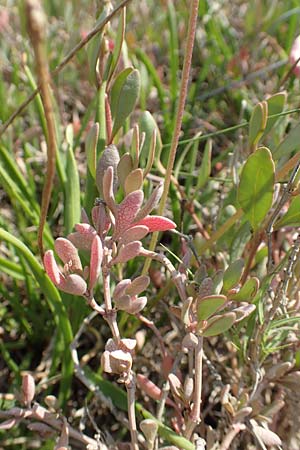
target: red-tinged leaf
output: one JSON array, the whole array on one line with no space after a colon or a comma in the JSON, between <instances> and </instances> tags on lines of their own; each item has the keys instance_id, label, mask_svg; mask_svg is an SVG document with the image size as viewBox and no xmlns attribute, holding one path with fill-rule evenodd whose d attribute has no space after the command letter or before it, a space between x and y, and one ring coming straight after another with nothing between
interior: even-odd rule
<instances>
[{"instance_id":1,"label":"red-tinged leaf","mask_svg":"<svg viewBox=\"0 0 300 450\"><path fill-rule=\"evenodd\" d=\"M129 295L138 295L145 290L148 286L150 282L150 278L149 277L145 275L146 276L140 276L134 279L131 284L127 287L126 288L125 293Z\"/></svg>"},{"instance_id":2,"label":"red-tinged leaf","mask_svg":"<svg viewBox=\"0 0 300 450\"><path fill-rule=\"evenodd\" d=\"M67 293L74 295L80 295L78 296L84 295L87 289L87 285L85 281L79 275L75 274L70 274L58 285L59 289Z\"/></svg>"},{"instance_id":3,"label":"red-tinged leaf","mask_svg":"<svg viewBox=\"0 0 300 450\"><path fill-rule=\"evenodd\" d=\"M160 183L153 191L151 195L145 204L137 214L135 220L137 222L143 219L151 213L151 211L157 207L159 203L163 190L163 183Z\"/></svg>"},{"instance_id":4,"label":"red-tinged leaf","mask_svg":"<svg viewBox=\"0 0 300 450\"><path fill-rule=\"evenodd\" d=\"M171 230L176 228L176 224L171 220L167 218L161 216L157 216L153 215L154 216L148 216L136 223L135 222L135 226L140 225L144 225L148 227L149 228L149 232L160 231L164 231Z\"/></svg>"},{"instance_id":5,"label":"red-tinged leaf","mask_svg":"<svg viewBox=\"0 0 300 450\"><path fill-rule=\"evenodd\" d=\"M11 418L1 423L0 424L0 430L6 430L10 429L15 426L15 425L19 423L20 420L15 418Z\"/></svg>"},{"instance_id":6,"label":"red-tinged leaf","mask_svg":"<svg viewBox=\"0 0 300 450\"><path fill-rule=\"evenodd\" d=\"M122 297L125 293L126 288L131 284L131 280L129 279L123 279L117 284L114 290L113 297L114 300L117 300Z\"/></svg>"},{"instance_id":7,"label":"red-tinged leaf","mask_svg":"<svg viewBox=\"0 0 300 450\"><path fill-rule=\"evenodd\" d=\"M162 393L161 389L146 377L145 376L141 374L137 374L137 379L136 377L138 387L144 392L151 398L155 400L160 400L161 398Z\"/></svg>"},{"instance_id":8,"label":"red-tinged leaf","mask_svg":"<svg viewBox=\"0 0 300 450\"><path fill-rule=\"evenodd\" d=\"M25 405L28 406L30 405L34 397L35 393L35 382L33 376L30 374L25 374L22 378L22 399Z\"/></svg>"},{"instance_id":9,"label":"red-tinged leaf","mask_svg":"<svg viewBox=\"0 0 300 450\"><path fill-rule=\"evenodd\" d=\"M118 206L117 211L116 222L115 235L118 236L123 232L128 229L134 220L136 215L140 208L142 204L144 196L143 191L139 190L136 190L127 195L120 205Z\"/></svg>"},{"instance_id":10,"label":"red-tinged leaf","mask_svg":"<svg viewBox=\"0 0 300 450\"><path fill-rule=\"evenodd\" d=\"M63 238L57 238L54 245L56 252L64 264L71 264L70 269L72 272L81 271L82 267L80 259L78 253L78 251L72 242L67 239Z\"/></svg>"},{"instance_id":11,"label":"red-tinged leaf","mask_svg":"<svg viewBox=\"0 0 300 450\"><path fill-rule=\"evenodd\" d=\"M121 241L124 245L130 242L143 239L148 233L149 231L148 227L147 227L143 225L138 225L140 226L135 226L131 227L124 232L121 237Z\"/></svg>"},{"instance_id":12,"label":"red-tinged leaf","mask_svg":"<svg viewBox=\"0 0 300 450\"><path fill-rule=\"evenodd\" d=\"M103 250L102 243L100 237L96 235L92 243L91 249L90 268L90 278L89 289L92 290L96 284L101 271L101 267L103 256Z\"/></svg>"},{"instance_id":13,"label":"red-tinged leaf","mask_svg":"<svg viewBox=\"0 0 300 450\"><path fill-rule=\"evenodd\" d=\"M43 260L45 269L47 273L47 274L53 283L57 286L62 282L64 278L58 267L54 257L53 250L49 250L45 252L44 258Z\"/></svg>"},{"instance_id":14,"label":"red-tinged leaf","mask_svg":"<svg viewBox=\"0 0 300 450\"><path fill-rule=\"evenodd\" d=\"M113 263L124 263L137 256L138 256L142 246L141 242L137 241L134 241L122 247L121 248L117 256L113 261Z\"/></svg>"}]
</instances>

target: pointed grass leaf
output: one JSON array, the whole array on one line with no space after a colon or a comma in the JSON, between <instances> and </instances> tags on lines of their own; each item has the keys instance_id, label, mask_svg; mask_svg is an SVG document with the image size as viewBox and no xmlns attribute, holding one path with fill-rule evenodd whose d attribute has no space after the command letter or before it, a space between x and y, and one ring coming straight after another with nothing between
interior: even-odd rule
<instances>
[{"instance_id":1,"label":"pointed grass leaf","mask_svg":"<svg viewBox=\"0 0 300 450\"><path fill-rule=\"evenodd\" d=\"M250 156L243 167L238 188L238 200L246 216L254 230L258 228L260 224L265 217L272 205L275 179L275 171L274 164L271 153L266 147L261 147L252 154Z\"/></svg>"},{"instance_id":2,"label":"pointed grass leaf","mask_svg":"<svg viewBox=\"0 0 300 450\"><path fill-rule=\"evenodd\" d=\"M90 172L93 178L95 179L96 175L96 163L97 145L99 134L99 123L95 123L90 129L88 133L87 134L85 142L85 149L87 160L87 164Z\"/></svg>"},{"instance_id":3,"label":"pointed grass leaf","mask_svg":"<svg viewBox=\"0 0 300 450\"><path fill-rule=\"evenodd\" d=\"M251 149L256 146L264 131L266 126L268 110L268 106L265 101L257 104L253 109L249 123L249 145Z\"/></svg>"},{"instance_id":4,"label":"pointed grass leaf","mask_svg":"<svg viewBox=\"0 0 300 450\"><path fill-rule=\"evenodd\" d=\"M125 180L124 187L126 195L134 191L141 189L143 184L143 170L139 168L137 168L127 175L126 179Z\"/></svg>"},{"instance_id":5,"label":"pointed grass leaf","mask_svg":"<svg viewBox=\"0 0 300 450\"><path fill-rule=\"evenodd\" d=\"M72 147L69 146L66 157L67 157L66 166L66 175L67 177L64 188L64 220L65 230L66 234L70 233L77 222L79 222L81 214L81 201L80 182L77 164Z\"/></svg>"},{"instance_id":6,"label":"pointed grass leaf","mask_svg":"<svg viewBox=\"0 0 300 450\"><path fill-rule=\"evenodd\" d=\"M283 140L276 148L273 152L273 158L277 160L283 156L288 157L294 150L298 150L300 138L300 123L293 128L291 129L287 135Z\"/></svg>"},{"instance_id":7,"label":"pointed grass leaf","mask_svg":"<svg viewBox=\"0 0 300 450\"><path fill-rule=\"evenodd\" d=\"M139 96L140 86L140 76L138 70L131 68L127 68L120 73L115 80L111 90L111 110L113 121L113 125L112 136L114 136L117 132L124 124L126 119L132 112L134 108Z\"/></svg>"},{"instance_id":8,"label":"pointed grass leaf","mask_svg":"<svg viewBox=\"0 0 300 450\"><path fill-rule=\"evenodd\" d=\"M197 304L197 317L199 322L205 320L206 320L219 310L226 304L227 300L226 296L222 295L210 295L212 296L203 297L198 299Z\"/></svg>"},{"instance_id":9,"label":"pointed grass leaf","mask_svg":"<svg viewBox=\"0 0 300 450\"><path fill-rule=\"evenodd\" d=\"M203 187L207 182L211 172L211 165L212 147L212 143L211 139L208 139L205 146L202 161L199 170L197 183L196 187L196 191L203 188Z\"/></svg>"},{"instance_id":10,"label":"pointed grass leaf","mask_svg":"<svg viewBox=\"0 0 300 450\"><path fill-rule=\"evenodd\" d=\"M273 95L266 100L268 104L268 116L279 114L283 111L286 101L287 97L287 93L285 92L280 92ZM275 117L273 118L268 118L266 126L264 133L264 137L269 132L277 121L278 121L279 117Z\"/></svg>"},{"instance_id":11,"label":"pointed grass leaf","mask_svg":"<svg viewBox=\"0 0 300 450\"><path fill-rule=\"evenodd\" d=\"M295 197L294 197L291 202L288 211L275 223L274 227L275 231L283 227L291 227L293 226L298 227L300 224L300 197L299 195Z\"/></svg>"},{"instance_id":12,"label":"pointed grass leaf","mask_svg":"<svg viewBox=\"0 0 300 450\"><path fill-rule=\"evenodd\" d=\"M202 332L203 337L208 337L220 335L226 331L231 328L231 327L234 323L236 319L236 314L232 312L228 312L228 313L222 315L218 315L214 316L208 320L206 327Z\"/></svg>"},{"instance_id":13,"label":"pointed grass leaf","mask_svg":"<svg viewBox=\"0 0 300 450\"><path fill-rule=\"evenodd\" d=\"M253 277L246 281L246 282L241 288L238 292L230 295L228 295L228 299L232 301L236 301L240 302L244 301L249 302L254 298L258 290L259 286L259 282L258 278L254 277Z\"/></svg>"},{"instance_id":14,"label":"pointed grass leaf","mask_svg":"<svg viewBox=\"0 0 300 450\"><path fill-rule=\"evenodd\" d=\"M223 280L223 286L222 291L225 292L229 291L231 289L238 284L242 275L244 267L244 260L242 259L237 259L237 260L230 264L226 270L225 269Z\"/></svg>"}]
</instances>

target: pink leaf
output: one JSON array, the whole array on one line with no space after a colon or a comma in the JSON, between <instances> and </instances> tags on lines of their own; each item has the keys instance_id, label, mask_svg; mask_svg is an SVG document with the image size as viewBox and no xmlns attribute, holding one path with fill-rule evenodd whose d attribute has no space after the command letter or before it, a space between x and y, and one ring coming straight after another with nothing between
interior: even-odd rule
<instances>
[{"instance_id":1,"label":"pink leaf","mask_svg":"<svg viewBox=\"0 0 300 450\"><path fill-rule=\"evenodd\" d=\"M77 249L84 250L90 250L92 242L97 233L95 229L90 225L86 223L80 223L75 225L75 230L77 231L68 235L68 239L72 242Z\"/></svg>"},{"instance_id":2,"label":"pink leaf","mask_svg":"<svg viewBox=\"0 0 300 450\"><path fill-rule=\"evenodd\" d=\"M103 256L103 250L102 243L100 237L96 235L92 243L91 249L90 268L90 280L89 287L91 291L94 287L97 281L101 271L101 267Z\"/></svg>"},{"instance_id":3,"label":"pink leaf","mask_svg":"<svg viewBox=\"0 0 300 450\"><path fill-rule=\"evenodd\" d=\"M75 272L76 271L81 271L82 267L80 259L78 253L78 251L71 241L67 239L63 238L58 238L55 242L54 246L57 253L60 258L64 263L69 265L71 270Z\"/></svg>"},{"instance_id":4,"label":"pink leaf","mask_svg":"<svg viewBox=\"0 0 300 450\"><path fill-rule=\"evenodd\" d=\"M127 229L121 236L121 243L126 244L130 242L143 239L148 233L149 231L148 227L147 227L143 225L138 225L140 226L134 226Z\"/></svg>"},{"instance_id":5,"label":"pink leaf","mask_svg":"<svg viewBox=\"0 0 300 450\"><path fill-rule=\"evenodd\" d=\"M300 57L300 36L298 36L294 41L290 52L289 59L291 63L291 64L295 64L296 62ZM298 62L293 70L294 74L298 77L300 77L300 61L298 61Z\"/></svg>"},{"instance_id":6,"label":"pink leaf","mask_svg":"<svg viewBox=\"0 0 300 450\"><path fill-rule=\"evenodd\" d=\"M87 285L85 281L79 275L75 274L70 274L62 281L58 287L59 287L59 289L67 293L75 295L80 295L78 296L84 295L87 289Z\"/></svg>"},{"instance_id":7,"label":"pink leaf","mask_svg":"<svg viewBox=\"0 0 300 450\"><path fill-rule=\"evenodd\" d=\"M140 241L134 241L122 247L121 248L117 256L113 261L114 264L119 263L124 263L137 256L138 256L140 251L142 247L142 245Z\"/></svg>"},{"instance_id":8,"label":"pink leaf","mask_svg":"<svg viewBox=\"0 0 300 450\"><path fill-rule=\"evenodd\" d=\"M134 191L127 195L120 205L118 206L116 220L116 224L115 235L118 236L123 232L129 228L141 206L143 201L144 196L143 191L139 190Z\"/></svg>"},{"instance_id":9,"label":"pink leaf","mask_svg":"<svg viewBox=\"0 0 300 450\"><path fill-rule=\"evenodd\" d=\"M149 232L160 231L164 231L171 230L176 228L176 224L171 220L165 217L152 215L153 216L148 216L136 223L135 222L135 226L139 225L143 225L148 227L149 228Z\"/></svg>"},{"instance_id":10,"label":"pink leaf","mask_svg":"<svg viewBox=\"0 0 300 450\"><path fill-rule=\"evenodd\" d=\"M126 288L131 284L131 280L129 279L123 279L117 284L114 290L113 297L114 300L116 300L122 297L125 293Z\"/></svg>"},{"instance_id":11,"label":"pink leaf","mask_svg":"<svg viewBox=\"0 0 300 450\"><path fill-rule=\"evenodd\" d=\"M45 269L49 277L53 283L57 286L59 285L64 278L58 267L54 257L53 251L51 250L47 250L44 256L44 261L43 259Z\"/></svg>"}]
</instances>

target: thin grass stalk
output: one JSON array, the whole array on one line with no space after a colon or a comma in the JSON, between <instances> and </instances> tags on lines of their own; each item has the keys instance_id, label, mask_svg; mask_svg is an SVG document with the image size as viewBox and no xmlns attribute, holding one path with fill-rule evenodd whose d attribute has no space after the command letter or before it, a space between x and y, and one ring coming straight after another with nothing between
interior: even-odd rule
<instances>
[{"instance_id":1,"label":"thin grass stalk","mask_svg":"<svg viewBox=\"0 0 300 450\"><path fill-rule=\"evenodd\" d=\"M193 0L190 4L189 21L187 33L187 39L184 59L181 83L176 118L175 127L172 139L168 162L163 192L158 210L158 215L163 215L168 195L174 163L181 130L182 122L187 94L190 71L197 23L199 0ZM149 248L150 252L154 250L158 239L158 232L154 232L152 236ZM143 270L143 274L147 273L151 263L151 259L146 259Z\"/></svg>"}]
</instances>

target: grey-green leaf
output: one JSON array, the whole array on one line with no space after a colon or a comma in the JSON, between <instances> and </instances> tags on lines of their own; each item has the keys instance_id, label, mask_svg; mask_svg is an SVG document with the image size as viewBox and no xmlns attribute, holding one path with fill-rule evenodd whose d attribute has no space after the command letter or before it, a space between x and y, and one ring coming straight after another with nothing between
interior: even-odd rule
<instances>
[{"instance_id":1,"label":"grey-green leaf","mask_svg":"<svg viewBox=\"0 0 300 450\"><path fill-rule=\"evenodd\" d=\"M283 111L285 104L287 96L286 92L281 92L273 95L269 98L266 100L268 104L268 116L279 114ZM273 118L268 118L266 127L264 132L264 136L269 132L277 121L278 121L279 117L275 117Z\"/></svg>"},{"instance_id":2,"label":"grey-green leaf","mask_svg":"<svg viewBox=\"0 0 300 450\"><path fill-rule=\"evenodd\" d=\"M229 291L231 289L238 284L242 275L244 267L244 260L242 259L237 259L237 260L230 264L224 273L223 282L223 286L222 291L225 292Z\"/></svg>"},{"instance_id":3,"label":"grey-green leaf","mask_svg":"<svg viewBox=\"0 0 300 450\"><path fill-rule=\"evenodd\" d=\"M216 336L221 334L231 328L231 327L234 323L236 319L236 315L232 312L228 312L228 313L221 315L216 315L209 319L206 327L202 332L202 336L207 337Z\"/></svg>"},{"instance_id":4,"label":"grey-green leaf","mask_svg":"<svg viewBox=\"0 0 300 450\"><path fill-rule=\"evenodd\" d=\"M274 151L273 154L274 159L278 159L284 156L288 157L294 150L298 150L299 148L300 134L300 124L298 124L298 125L291 129L288 134L285 138Z\"/></svg>"},{"instance_id":5,"label":"grey-green leaf","mask_svg":"<svg viewBox=\"0 0 300 450\"><path fill-rule=\"evenodd\" d=\"M139 96L140 86L140 76L138 70L131 68L127 68L120 73L115 80L111 92L111 100L110 104L111 108L111 112L113 120L113 129L112 134L114 137L117 132L124 124L126 119L132 112L135 106Z\"/></svg>"},{"instance_id":6,"label":"grey-green leaf","mask_svg":"<svg viewBox=\"0 0 300 450\"><path fill-rule=\"evenodd\" d=\"M197 317L199 322L207 319L224 306L227 301L227 300L226 296L222 295L212 295L204 297L198 299L197 304Z\"/></svg>"},{"instance_id":7,"label":"grey-green leaf","mask_svg":"<svg viewBox=\"0 0 300 450\"><path fill-rule=\"evenodd\" d=\"M284 216L277 221L274 226L274 229L280 229L281 227L290 226L299 226L300 224L300 196L297 196L293 198L291 202L288 210Z\"/></svg>"},{"instance_id":8,"label":"grey-green leaf","mask_svg":"<svg viewBox=\"0 0 300 450\"><path fill-rule=\"evenodd\" d=\"M252 154L250 156L246 162L241 173L240 181L238 189L238 200L246 216L254 230L256 230L272 206L275 178L275 169L274 164L270 150L265 147L261 147Z\"/></svg>"}]
</instances>

